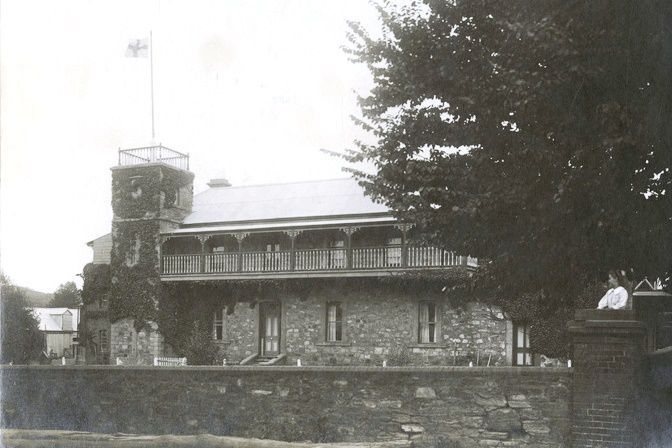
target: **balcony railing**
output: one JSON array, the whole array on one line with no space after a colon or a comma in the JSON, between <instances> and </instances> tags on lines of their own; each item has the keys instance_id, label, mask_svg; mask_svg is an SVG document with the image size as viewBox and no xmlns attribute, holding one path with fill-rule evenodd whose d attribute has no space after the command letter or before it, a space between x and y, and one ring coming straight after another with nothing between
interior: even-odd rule
<instances>
[{"instance_id":1,"label":"balcony railing","mask_svg":"<svg viewBox=\"0 0 672 448\"><path fill-rule=\"evenodd\" d=\"M214 275L248 273L266 273L336 271L412 270L427 268L438 268L460 266L477 267L477 258L457 255L453 252L433 247L392 245L390 246L317 249L301 249L280 251L232 252L221 252L196 254L162 255L162 274L167 276L174 275L205 274Z\"/></svg>"},{"instance_id":2,"label":"balcony railing","mask_svg":"<svg viewBox=\"0 0 672 448\"><path fill-rule=\"evenodd\" d=\"M153 146L119 150L119 159L118 163L120 166L153 163L164 163L179 169L189 170L189 156L163 146Z\"/></svg>"}]
</instances>

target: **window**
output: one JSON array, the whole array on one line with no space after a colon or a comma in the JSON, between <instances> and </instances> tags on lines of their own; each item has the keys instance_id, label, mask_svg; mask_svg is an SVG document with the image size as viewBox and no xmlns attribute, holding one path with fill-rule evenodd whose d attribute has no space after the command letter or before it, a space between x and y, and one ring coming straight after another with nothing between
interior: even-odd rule
<instances>
[{"instance_id":1,"label":"window","mask_svg":"<svg viewBox=\"0 0 672 448\"><path fill-rule=\"evenodd\" d=\"M278 270L283 268L281 254L279 253L280 249L280 244L278 243L266 244L266 259L264 270Z\"/></svg>"},{"instance_id":2,"label":"window","mask_svg":"<svg viewBox=\"0 0 672 448\"><path fill-rule=\"evenodd\" d=\"M103 352L108 352L108 342L107 331L105 330L99 330L99 341L100 351Z\"/></svg>"},{"instance_id":3,"label":"window","mask_svg":"<svg viewBox=\"0 0 672 448\"><path fill-rule=\"evenodd\" d=\"M182 204L182 199L181 190L180 188L176 188L175 191L175 197L174 206L176 207L180 207L184 204Z\"/></svg>"},{"instance_id":4,"label":"window","mask_svg":"<svg viewBox=\"0 0 672 448\"><path fill-rule=\"evenodd\" d=\"M129 248L126 254L126 266L130 267L134 266L139 263L140 257L140 249L141 243L139 234L135 234L132 238L132 243Z\"/></svg>"},{"instance_id":5,"label":"window","mask_svg":"<svg viewBox=\"0 0 672 448\"><path fill-rule=\"evenodd\" d=\"M214 314L213 325L213 337L215 340L222 341L224 338L224 320L225 308L217 310Z\"/></svg>"},{"instance_id":6,"label":"window","mask_svg":"<svg viewBox=\"0 0 672 448\"><path fill-rule=\"evenodd\" d=\"M402 263L402 251L401 247L402 241L400 237L396 237L387 239L387 245L392 247L387 247L387 266L392 267L400 267Z\"/></svg>"},{"instance_id":7,"label":"window","mask_svg":"<svg viewBox=\"0 0 672 448\"><path fill-rule=\"evenodd\" d=\"M437 327L436 304L433 302L426 301L424 302L420 302L419 306L418 323L418 339L419 343L433 343L437 342Z\"/></svg>"},{"instance_id":8,"label":"window","mask_svg":"<svg viewBox=\"0 0 672 448\"><path fill-rule=\"evenodd\" d=\"M342 240L335 240L330 242L330 247L334 249L331 252L331 264L330 268L346 268L346 259L345 242Z\"/></svg>"},{"instance_id":9,"label":"window","mask_svg":"<svg viewBox=\"0 0 672 448\"><path fill-rule=\"evenodd\" d=\"M529 327L524 324L518 324L514 323L513 328L513 365L522 366L529 366L533 365L532 355L530 350L529 335Z\"/></svg>"},{"instance_id":10,"label":"window","mask_svg":"<svg viewBox=\"0 0 672 448\"><path fill-rule=\"evenodd\" d=\"M343 342L343 330L342 326L343 310L342 304L339 302L328 302L326 308L326 342Z\"/></svg>"}]
</instances>

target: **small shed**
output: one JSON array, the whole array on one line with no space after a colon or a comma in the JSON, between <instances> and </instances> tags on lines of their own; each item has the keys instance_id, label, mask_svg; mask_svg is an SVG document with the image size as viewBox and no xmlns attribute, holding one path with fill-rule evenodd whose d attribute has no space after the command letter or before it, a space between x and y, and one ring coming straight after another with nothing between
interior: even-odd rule
<instances>
[{"instance_id":1,"label":"small shed","mask_svg":"<svg viewBox=\"0 0 672 448\"><path fill-rule=\"evenodd\" d=\"M49 355L60 357L65 356L66 358L75 357L76 353L77 345L73 339L77 337L78 326L79 322L79 309L75 308L41 308L37 307L33 309L33 313L39 322L39 329L43 333L45 340L45 352Z\"/></svg>"}]
</instances>

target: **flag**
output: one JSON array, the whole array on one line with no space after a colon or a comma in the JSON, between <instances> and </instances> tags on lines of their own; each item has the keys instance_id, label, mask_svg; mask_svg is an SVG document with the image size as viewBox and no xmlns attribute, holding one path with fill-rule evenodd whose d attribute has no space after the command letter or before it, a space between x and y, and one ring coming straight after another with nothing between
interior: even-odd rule
<instances>
[{"instance_id":1,"label":"flag","mask_svg":"<svg viewBox=\"0 0 672 448\"><path fill-rule=\"evenodd\" d=\"M141 58L148 58L149 47L148 40L146 37L145 39L134 39L130 41L126 50L125 57Z\"/></svg>"}]
</instances>

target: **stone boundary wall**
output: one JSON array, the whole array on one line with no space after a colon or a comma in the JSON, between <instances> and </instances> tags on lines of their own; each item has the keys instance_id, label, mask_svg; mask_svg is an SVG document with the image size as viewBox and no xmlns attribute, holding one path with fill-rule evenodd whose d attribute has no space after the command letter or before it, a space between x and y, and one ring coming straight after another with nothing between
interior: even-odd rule
<instances>
[{"instance_id":1,"label":"stone boundary wall","mask_svg":"<svg viewBox=\"0 0 672 448\"><path fill-rule=\"evenodd\" d=\"M409 368L329 367L191 367L169 368L101 366L2 366L2 426L6 428L79 430L109 433L180 434L205 433L295 441L332 442L367 442L411 439L417 447L569 447L572 369L495 367L487 368L450 367Z\"/></svg>"}]
</instances>

